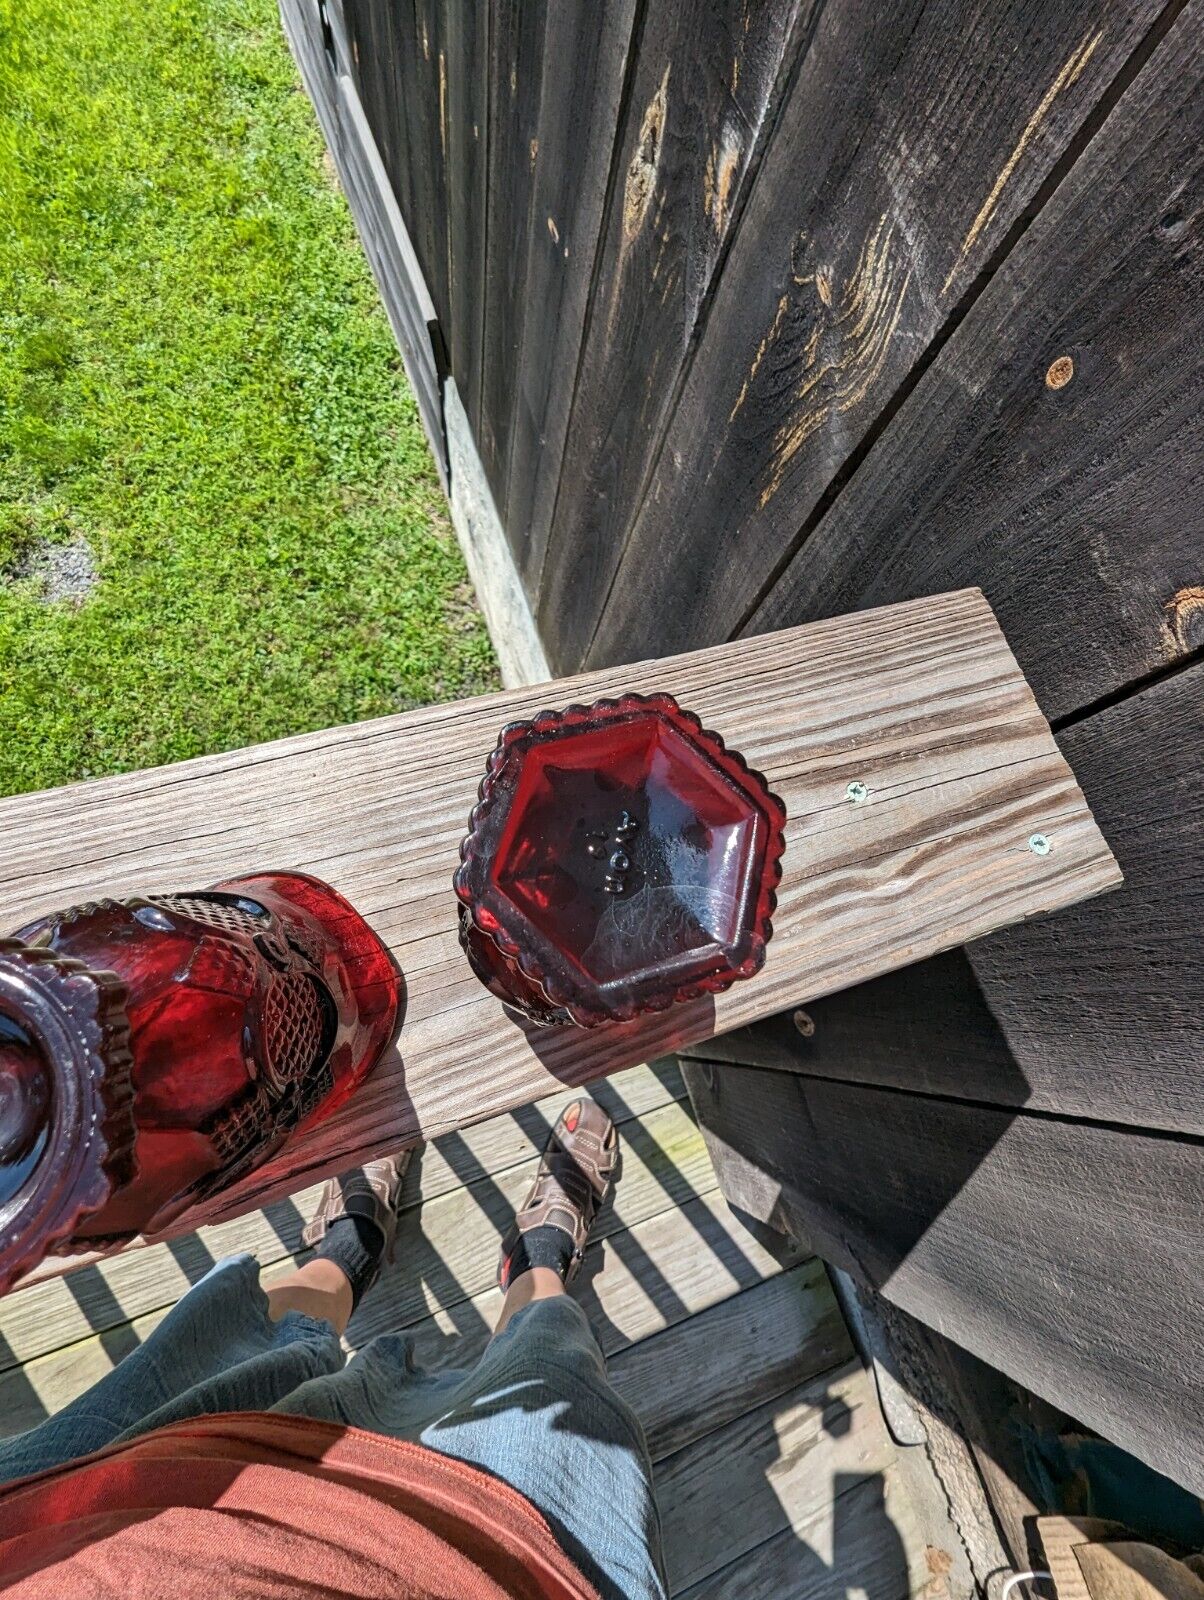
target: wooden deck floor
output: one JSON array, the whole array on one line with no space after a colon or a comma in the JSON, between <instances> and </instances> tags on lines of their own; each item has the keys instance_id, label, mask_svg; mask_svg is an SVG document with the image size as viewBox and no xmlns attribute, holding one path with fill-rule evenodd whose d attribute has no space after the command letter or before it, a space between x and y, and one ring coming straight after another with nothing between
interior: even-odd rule
<instances>
[{"instance_id":1,"label":"wooden deck floor","mask_svg":"<svg viewBox=\"0 0 1204 1600\"><path fill-rule=\"evenodd\" d=\"M855 1590L870 1600L905 1600L930 1581L924 1546L868 1376L857 1361L822 1266L784 1244L773 1254L748 1233L722 1200L675 1065L664 1062L626 1070L591 1091L619 1123L626 1163L613 1208L601 1220L578 1291L607 1353L612 1379L643 1419L654 1460L673 1592L697 1600L835 1600ZM493 1284L498 1239L530 1181L535 1157L559 1108L572 1097L567 1091L437 1141L411 1169L397 1257L348 1330L353 1347L383 1329L408 1328L427 1365L465 1364L484 1346L501 1301ZM29 1427L86 1388L147 1335L184 1290L222 1254L242 1248L282 1271L298 1251L300 1229L312 1206L312 1190L252 1215L29 1288L0 1302L0 1433Z\"/></svg>"}]
</instances>

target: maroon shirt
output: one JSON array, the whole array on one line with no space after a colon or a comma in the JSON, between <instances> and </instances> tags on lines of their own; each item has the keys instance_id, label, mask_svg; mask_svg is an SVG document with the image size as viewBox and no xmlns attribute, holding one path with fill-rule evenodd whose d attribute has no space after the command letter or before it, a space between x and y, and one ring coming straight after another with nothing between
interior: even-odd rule
<instances>
[{"instance_id":1,"label":"maroon shirt","mask_svg":"<svg viewBox=\"0 0 1204 1600\"><path fill-rule=\"evenodd\" d=\"M519 1493L482 1471L423 1447L340 1425L276 1414L236 1413L176 1424L0 1490L0 1583L6 1600L199 1600L200 1596L240 1600L314 1600L315 1595L393 1600L600 1600L558 1545L544 1519Z\"/></svg>"}]
</instances>

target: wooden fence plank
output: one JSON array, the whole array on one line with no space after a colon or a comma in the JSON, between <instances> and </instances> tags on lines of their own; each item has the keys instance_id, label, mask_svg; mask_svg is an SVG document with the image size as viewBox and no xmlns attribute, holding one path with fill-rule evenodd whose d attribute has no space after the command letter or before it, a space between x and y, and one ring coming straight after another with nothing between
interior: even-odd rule
<instances>
[{"instance_id":1,"label":"wooden fence plank","mask_svg":"<svg viewBox=\"0 0 1204 1600\"><path fill-rule=\"evenodd\" d=\"M1062 919L1040 919L1009 937L994 937L970 948L972 963L1030 1089L1030 1103L1080 1114L1204 1136L1204 762L1204 669L1201 663L1067 730L1059 740L1082 779L1126 873L1126 887L1110 904L1077 909Z\"/></svg>"},{"instance_id":2,"label":"wooden fence plank","mask_svg":"<svg viewBox=\"0 0 1204 1600\"><path fill-rule=\"evenodd\" d=\"M849 2L827 5L761 165L642 510L633 525L617 583L584 662L595 665L662 648L729 638L753 609L833 483L1045 180L1162 7L1161 0L1097 0L1089 9L1033 6L1030 0L960 0L871 7Z\"/></svg>"},{"instance_id":3,"label":"wooden fence plank","mask_svg":"<svg viewBox=\"0 0 1204 1600\"><path fill-rule=\"evenodd\" d=\"M817 624L680 658L424 710L165 768L0 802L6 842L0 925L12 928L37 911L102 893L180 889L269 865L288 864L324 876L347 894L393 948L407 976L407 1016L400 1043L343 1110L219 1199L181 1219L177 1232L249 1209L372 1154L477 1121L571 1083L602 1075L956 944L1017 919L1112 887L1118 871L982 597L968 593ZM519 1028L474 978L459 948L449 880L485 756L503 723L541 708L630 689L670 689L741 748L787 804L787 847L772 946L764 970L726 993L624 1026L595 1030ZM868 785L867 803L850 805L845 788L854 777ZM1055 842L1044 858L1026 846L1036 828Z\"/></svg>"},{"instance_id":4,"label":"wooden fence plank","mask_svg":"<svg viewBox=\"0 0 1204 1600\"><path fill-rule=\"evenodd\" d=\"M1204 6L1188 7L756 614L750 632L969 581L980 584L994 605L1047 716L1060 718L1204 646L1204 37Z\"/></svg>"},{"instance_id":5,"label":"wooden fence plank","mask_svg":"<svg viewBox=\"0 0 1204 1600\"><path fill-rule=\"evenodd\" d=\"M491 7L488 175L486 201L482 383L479 414L470 413L482 465L496 504L505 506L506 478L524 317L529 210L532 192L531 142L537 135L543 69L542 52L548 7L545 0L497 0Z\"/></svg>"},{"instance_id":6,"label":"wooden fence plank","mask_svg":"<svg viewBox=\"0 0 1204 1600\"><path fill-rule=\"evenodd\" d=\"M552 663L572 670L601 607L656 454L715 269L743 210L745 181L757 158L783 70L813 8L812 0L749 9L741 0L706 0L684 7L675 0L651 0L645 11L625 126L620 130L617 161L555 508L539 592L539 628Z\"/></svg>"},{"instance_id":7,"label":"wooden fence plank","mask_svg":"<svg viewBox=\"0 0 1204 1600\"><path fill-rule=\"evenodd\" d=\"M449 322L444 334L460 395L467 398L475 426L481 385L485 286L485 222L487 209L490 5L480 0L442 0L444 49L443 88L447 170Z\"/></svg>"},{"instance_id":8,"label":"wooden fence plank","mask_svg":"<svg viewBox=\"0 0 1204 1600\"><path fill-rule=\"evenodd\" d=\"M448 264L447 65L442 12L437 0L401 0L384 6L368 0L352 0L345 10L352 54L359 67L367 122L385 158L391 186L414 243L424 279L429 286L441 329L450 327Z\"/></svg>"},{"instance_id":9,"label":"wooden fence plank","mask_svg":"<svg viewBox=\"0 0 1204 1600\"><path fill-rule=\"evenodd\" d=\"M603 212L636 7L633 0L614 0L605 7L553 6L547 13L538 122L530 148L534 171L528 221L525 289L504 512L510 545L529 594L536 590L563 463L564 447Z\"/></svg>"},{"instance_id":10,"label":"wooden fence plank","mask_svg":"<svg viewBox=\"0 0 1204 1600\"><path fill-rule=\"evenodd\" d=\"M887 1298L1197 1494L1204 1490L1204 1385L1198 1359L1198 1329L1204 1325L1204 1142L1037 1115L1003 1111L908 1093L809 1079L774 1071L684 1063L684 1072L722 1182L726 1148L765 1177L761 1196L743 1187L740 1202L767 1222L800 1223L821 1255L879 1287Z\"/></svg>"},{"instance_id":11,"label":"wooden fence plank","mask_svg":"<svg viewBox=\"0 0 1204 1600\"><path fill-rule=\"evenodd\" d=\"M373 47L366 54L366 71L353 75L331 60L326 49L315 0L281 0L281 14L289 43L319 117L326 141L337 164L344 191L399 347L440 476L446 487L447 465L439 385L440 341L436 311L394 192L393 181L386 175L377 141L366 119L356 84L380 73L388 60ZM359 42L344 33L341 8L332 0L331 20L338 64L351 65Z\"/></svg>"}]
</instances>

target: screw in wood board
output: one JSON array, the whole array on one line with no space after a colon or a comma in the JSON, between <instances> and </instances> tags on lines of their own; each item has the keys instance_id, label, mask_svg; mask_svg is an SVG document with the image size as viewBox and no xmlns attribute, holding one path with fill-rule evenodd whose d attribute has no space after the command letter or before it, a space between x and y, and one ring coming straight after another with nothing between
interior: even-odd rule
<instances>
[{"instance_id":1,"label":"screw in wood board","mask_svg":"<svg viewBox=\"0 0 1204 1600\"><path fill-rule=\"evenodd\" d=\"M1029 837L1028 844L1029 849L1036 855L1043 857L1050 854L1052 846L1048 837L1041 833L1034 833Z\"/></svg>"},{"instance_id":2,"label":"screw in wood board","mask_svg":"<svg viewBox=\"0 0 1204 1600\"><path fill-rule=\"evenodd\" d=\"M861 781L852 781L847 785L846 796L850 803L857 805L861 804L868 798L868 787Z\"/></svg>"},{"instance_id":3,"label":"screw in wood board","mask_svg":"<svg viewBox=\"0 0 1204 1600\"><path fill-rule=\"evenodd\" d=\"M816 1029L815 1021L805 1009L799 1008L793 1014L792 1021L799 1035L804 1038L810 1038L814 1036Z\"/></svg>"},{"instance_id":4,"label":"screw in wood board","mask_svg":"<svg viewBox=\"0 0 1204 1600\"><path fill-rule=\"evenodd\" d=\"M1069 355L1061 355L1050 364L1045 377L1046 386L1053 391L1061 390L1070 382L1074 374L1074 361Z\"/></svg>"}]
</instances>

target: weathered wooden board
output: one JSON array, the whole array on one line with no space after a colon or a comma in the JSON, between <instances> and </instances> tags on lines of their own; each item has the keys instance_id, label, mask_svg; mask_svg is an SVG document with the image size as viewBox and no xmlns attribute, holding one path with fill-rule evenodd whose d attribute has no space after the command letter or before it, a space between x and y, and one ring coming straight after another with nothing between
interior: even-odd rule
<instances>
[{"instance_id":1,"label":"weathered wooden board","mask_svg":"<svg viewBox=\"0 0 1204 1600\"><path fill-rule=\"evenodd\" d=\"M812 1253L785 1238L756 1240L733 1214L716 1187L707 1193L591 1243L573 1293L586 1311L598 1342L608 1358L656 1333L674 1327L785 1269L803 1266ZM434 1369L471 1362L481 1353L500 1312L504 1296L496 1287L446 1309L441 1307L410 1330L417 1361Z\"/></svg>"},{"instance_id":2,"label":"weathered wooden board","mask_svg":"<svg viewBox=\"0 0 1204 1600\"><path fill-rule=\"evenodd\" d=\"M86 1257L87 1267L70 1271L64 1258L48 1259L23 1287L23 1293L0 1300L0 1371L90 1335L104 1333L179 1298L218 1258L237 1251L251 1251L265 1267L302 1251L301 1230L315 1209L321 1186L314 1186L270 1207L162 1244L148 1245L141 1241L113 1258ZM556 1117L577 1091L561 1090L555 1095L469 1129L447 1135L424 1148L407 1173L402 1192L406 1234L421 1244L433 1227L441 1238L455 1231L451 1196L458 1190L462 1197L454 1215L477 1222L473 1195L484 1194L483 1216L493 1199L497 1178L517 1167L526 1170L544 1144ZM593 1093L625 1137L633 1117L644 1117L686 1097L677 1068L632 1068L592 1087ZM649 1149L643 1126L632 1136L663 1177L663 1164ZM711 1180L698 1163L696 1136L684 1140L686 1154L694 1157L694 1177ZM685 1134L683 1119L676 1118L672 1126L678 1137ZM496 1253L497 1239L489 1238L489 1265ZM647 1125L665 1131L664 1121ZM410 1214L421 1205L423 1217Z\"/></svg>"},{"instance_id":3,"label":"weathered wooden board","mask_svg":"<svg viewBox=\"0 0 1204 1600\"><path fill-rule=\"evenodd\" d=\"M1110 904L1078 908L1065 919L1041 919L1010 937L995 937L969 952L989 1003L1004 1030L1033 1105L1204 1136L1204 669L1197 664L1069 729L1059 737L1125 870L1126 885Z\"/></svg>"},{"instance_id":4,"label":"weathered wooden board","mask_svg":"<svg viewBox=\"0 0 1204 1600\"><path fill-rule=\"evenodd\" d=\"M491 7L488 174L486 200L482 387L479 414L469 410L484 471L497 505L505 506L507 469L524 322L529 211L533 187L531 145L537 134L542 80L542 51L548 7L547 0L497 0Z\"/></svg>"},{"instance_id":5,"label":"weathered wooden board","mask_svg":"<svg viewBox=\"0 0 1204 1600\"><path fill-rule=\"evenodd\" d=\"M928 1566L923 1535L894 1468L845 1487L829 1508L821 1510L812 1521L802 1518L681 1593L680 1600L846 1600L850 1594L864 1595L866 1600L905 1600L905 1596L937 1593L927 1586L940 1574Z\"/></svg>"},{"instance_id":6,"label":"weathered wooden board","mask_svg":"<svg viewBox=\"0 0 1204 1600\"><path fill-rule=\"evenodd\" d=\"M793 1011L690 1048L696 1058L759 1066L1180 1133L1204 1134L1204 940L1204 867L1204 666L1193 666L1065 730L1060 741L1125 872L1126 884L1118 895L978 941L966 955L955 951L803 1007L801 1034Z\"/></svg>"},{"instance_id":7,"label":"weathered wooden board","mask_svg":"<svg viewBox=\"0 0 1204 1600\"><path fill-rule=\"evenodd\" d=\"M775 1071L684 1063L685 1076L723 1183L724 1148L765 1175L759 1196L743 1186L740 1202L767 1221L800 1221L819 1253L880 1288L889 1299L1196 1493L1204 1491L1204 1385L1199 1362L1199 1330L1204 1324L1204 1142L1041 1115L1014 1113L920 1095L818 1080Z\"/></svg>"},{"instance_id":8,"label":"weathered wooden board","mask_svg":"<svg viewBox=\"0 0 1204 1600\"><path fill-rule=\"evenodd\" d=\"M813 1310L817 1358L827 1339L826 1284L817 1263L803 1261L807 1253L785 1240L775 1252L756 1242L733 1217L716 1189L682 1207L666 1209L630 1229L593 1243L575 1290L608 1358L654 1334L679 1325L784 1270L800 1270L799 1292ZM0 1436L22 1431L57 1411L109 1372L119 1358L144 1340L170 1309L166 1305L104 1335L85 1338L0 1375ZM416 1362L432 1370L472 1364L484 1349L501 1309L503 1295L494 1287L467 1300L456 1298L410 1329ZM482 1213L468 1224L482 1228L482 1250L492 1250L493 1230ZM278 1263L281 1273L294 1265L290 1257Z\"/></svg>"},{"instance_id":9,"label":"weathered wooden board","mask_svg":"<svg viewBox=\"0 0 1204 1600\"><path fill-rule=\"evenodd\" d=\"M442 113L446 148L448 228L447 236L449 324L445 332L451 366L462 395L479 396L482 367L485 267L485 223L487 199L490 5L474 0L442 0L443 20Z\"/></svg>"},{"instance_id":10,"label":"weathered wooden board","mask_svg":"<svg viewBox=\"0 0 1204 1600\"><path fill-rule=\"evenodd\" d=\"M1020 1107L1030 1098L1030 1084L1013 1059L994 1016L984 998L964 950L958 948L749 1026L690 1046L694 1059L768 1068Z\"/></svg>"},{"instance_id":11,"label":"weathered wooden board","mask_svg":"<svg viewBox=\"0 0 1204 1600\"><path fill-rule=\"evenodd\" d=\"M701 1445L679 1453L656 1466L654 1480L661 1517L665 1561L671 1592L684 1590L789 1527L799 1533L830 1505L834 1497L857 1482L885 1473L893 1453L877 1404L872 1377L858 1365L807 1383L708 1435Z\"/></svg>"},{"instance_id":12,"label":"weathered wooden board","mask_svg":"<svg viewBox=\"0 0 1204 1600\"><path fill-rule=\"evenodd\" d=\"M351 1338L360 1345L374 1334L410 1326L425 1317L437 1305L449 1306L483 1292L496 1280L500 1240L533 1181L539 1157L533 1154L529 1160L484 1182L460 1189L404 1215L399 1229L394 1263L387 1267L354 1319ZM594 1228L598 1238L628 1228L670 1206L679 1206L711 1190L716 1180L702 1139L686 1108L675 1102L647 1116L642 1140L624 1142L624 1181L616 1187L614 1201L600 1214ZM476 1224L482 1212L489 1225L484 1248Z\"/></svg>"},{"instance_id":13,"label":"weathered wooden board","mask_svg":"<svg viewBox=\"0 0 1204 1600\"><path fill-rule=\"evenodd\" d=\"M448 269L447 56L441 0L403 0L384 6L365 0L345 0L346 31L368 122L386 167L393 192L417 251L423 276L429 287L441 329L447 330L451 322Z\"/></svg>"},{"instance_id":14,"label":"weathered wooden board","mask_svg":"<svg viewBox=\"0 0 1204 1600\"><path fill-rule=\"evenodd\" d=\"M1162 6L1158 0L1097 0L1088 10L1015 0L954 0L869 7L849 1L823 7L809 48L766 150L642 509L632 525L620 572L592 645L575 659L593 664L730 637L754 609L888 407L895 403L933 339L964 301L1056 166Z\"/></svg>"},{"instance_id":15,"label":"weathered wooden board","mask_svg":"<svg viewBox=\"0 0 1204 1600\"><path fill-rule=\"evenodd\" d=\"M742 0L702 0L685 7L676 0L650 0L644 11L624 126L619 129L615 168L551 530L534 530L533 562L546 553L539 589L539 629L553 664L571 671L581 659L580 642L593 629L654 461L715 271L742 213L747 176L756 167L784 68L806 31L813 0L749 8Z\"/></svg>"},{"instance_id":16,"label":"weathered wooden board","mask_svg":"<svg viewBox=\"0 0 1204 1600\"><path fill-rule=\"evenodd\" d=\"M618 1353L607 1364L611 1384L639 1414L653 1462L660 1461L818 1374L847 1364L855 1358L847 1330L821 1262L815 1259L772 1277Z\"/></svg>"},{"instance_id":17,"label":"weathered wooden board","mask_svg":"<svg viewBox=\"0 0 1204 1600\"><path fill-rule=\"evenodd\" d=\"M749 632L973 581L987 593L1047 716L1059 719L1204 646L1204 7L1187 8L963 322L753 618Z\"/></svg>"},{"instance_id":18,"label":"weathered wooden board","mask_svg":"<svg viewBox=\"0 0 1204 1600\"><path fill-rule=\"evenodd\" d=\"M634 0L612 0L607 6L551 6L540 66L542 76L537 127L528 149L532 172L526 248L526 272L504 514L515 561L531 593L536 588L563 464L564 442L581 355L581 345L604 208L636 9Z\"/></svg>"},{"instance_id":19,"label":"weathered wooden board","mask_svg":"<svg viewBox=\"0 0 1204 1600\"><path fill-rule=\"evenodd\" d=\"M410 713L163 768L0 802L6 852L0 890L0 926L13 927L39 910L104 893L184 889L264 866L293 866L325 876L350 897L393 948L407 977L407 1015L401 1041L344 1110L220 1199L184 1218L177 1231L245 1211L369 1155L478 1121L569 1083L603 1075L1115 885L1118 871L983 599L968 591L661 661ZM722 995L628 1025L586 1032L519 1027L475 980L458 945L450 877L485 757L503 723L541 709L629 689L668 689L745 752L787 804L787 848L772 947L763 972ZM845 795L852 779L865 783L869 799L856 806ZM1041 858L1026 843L1037 830L1054 846Z\"/></svg>"}]
</instances>

